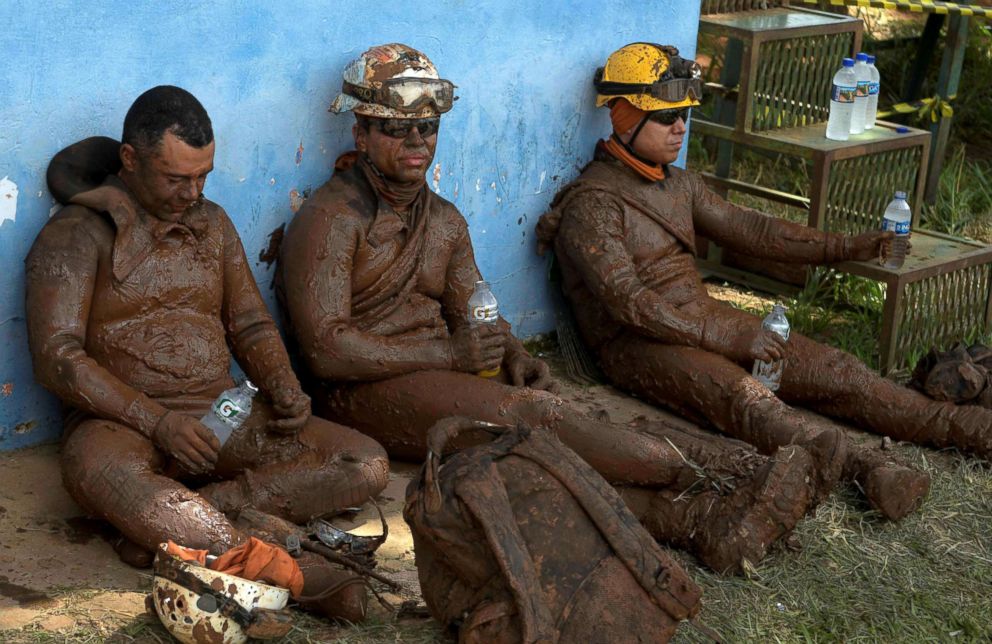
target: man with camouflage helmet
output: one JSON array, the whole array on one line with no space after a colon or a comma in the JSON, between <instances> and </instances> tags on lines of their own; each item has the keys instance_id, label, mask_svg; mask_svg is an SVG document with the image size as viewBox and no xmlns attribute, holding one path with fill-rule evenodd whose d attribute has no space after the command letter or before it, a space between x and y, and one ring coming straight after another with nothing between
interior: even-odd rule
<instances>
[{"instance_id":1,"label":"man with camouflage helmet","mask_svg":"<svg viewBox=\"0 0 992 644\"><path fill-rule=\"evenodd\" d=\"M288 228L281 249L278 283L289 324L310 375L316 409L376 437L393 457L420 460L426 455L426 431L438 420L455 414L489 422L551 427L563 441L613 483L643 487L629 493L648 529L695 552L705 563L718 570L739 570L744 559L756 562L774 540L790 530L814 502L811 459L803 449L788 448L767 459L721 438L707 440L659 425L640 431L592 419L570 408L548 390L554 387L546 364L529 355L502 319L495 325L468 325L467 302L479 275L466 222L455 206L426 188L425 174L433 159L441 115L453 107L454 87L422 53L399 43L370 48L345 70L342 90L330 110L355 112L355 150L338 158L333 176L303 205ZM683 456L737 482L736 490L722 494L709 489L694 496L701 501L692 513L670 514L672 500L699 479ZM485 378L476 374L501 368L501 378Z\"/></svg>"},{"instance_id":2,"label":"man with camouflage helmet","mask_svg":"<svg viewBox=\"0 0 992 644\"><path fill-rule=\"evenodd\" d=\"M795 403L895 438L943 447L956 446L988 458L992 453L990 412L933 402L871 372L854 357L793 332L787 341L762 328L761 319L711 299L694 265L696 232L724 247L773 260L818 264L875 258L886 233L870 232L855 236L829 233L777 219L723 200L706 187L699 176L670 166L680 153L690 108L699 104L700 84L697 64L679 57L676 48L635 42L613 53L595 76L598 106L609 106L614 132L597 146L595 157L577 180L562 189L538 225L539 244L553 248L561 269L564 293L570 301L584 340L613 384L659 404L707 420L722 432L751 443L766 453L786 444L808 445L822 433L836 431L833 423L793 409ZM918 507L929 487L928 475L887 461L879 452L850 447L842 473L859 481L873 506L895 519ZM749 375L755 360L785 360L779 397Z\"/></svg>"}]
</instances>

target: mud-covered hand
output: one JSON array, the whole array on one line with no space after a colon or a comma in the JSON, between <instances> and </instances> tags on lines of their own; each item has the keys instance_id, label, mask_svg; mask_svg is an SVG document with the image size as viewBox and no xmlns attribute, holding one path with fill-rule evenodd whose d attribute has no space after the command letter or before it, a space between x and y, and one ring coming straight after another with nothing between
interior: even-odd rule
<instances>
[{"instance_id":1,"label":"mud-covered hand","mask_svg":"<svg viewBox=\"0 0 992 644\"><path fill-rule=\"evenodd\" d=\"M533 389L548 391L552 393L558 393L559 384L552 378L548 365L542 360L535 358L524 351L517 351L508 354L505 359L505 367L513 385L518 386L526 386Z\"/></svg>"},{"instance_id":2,"label":"mud-covered hand","mask_svg":"<svg viewBox=\"0 0 992 644\"><path fill-rule=\"evenodd\" d=\"M776 333L755 325L755 326L737 331L721 342L712 337L704 344L704 348L721 354L736 362L747 364L756 360L771 361L784 358L786 354L786 341Z\"/></svg>"},{"instance_id":3,"label":"mud-covered hand","mask_svg":"<svg viewBox=\"0 0 992 644\"><path fill-rule=\"evenodd\" d=\"M267 428L271 431L286 434L294 433L303 427L310 417L311 413L311 399L295 382L274 387L269 394L277 417L268 421Z\"/></svg>"},{"instance_id":4,"label":"mud-covered hand","mask_svg":"<svg viewBox=\"0 0 992 644\"><path fill-rule=\"evenodd\" d=\"M205 426L196 419L169 410L161 418L155 427L151 437L154 444L165 453L174 458L187 470L194 475L211 471L216 463L221 446L217 437Z\"/></svg>"},{"instance_id":5,"label":"mud-covered hand","mask_svg":"<svg viewBox=\"0 0 992 644\"><path fill-rule=\"evenodd\" d=\"M475 373L499 368L504 356L505 333L497 326L488 324L480 325L465 325L456 330L450 338L451 362L451 368L456 371Z\"/></svg>"},{"instance_id":6,"label":"mud-covered hand","mask_svg":"<svg viewBox=\"0 0 992 644\"><path fill-rule=\"evenodd\" d=\"M859 261L866 261L880 257L882 243L892 238L895 234L891 231L870 231L858 235L850 236L845 239L845 259Z\"/></svg>"}]
</instances>

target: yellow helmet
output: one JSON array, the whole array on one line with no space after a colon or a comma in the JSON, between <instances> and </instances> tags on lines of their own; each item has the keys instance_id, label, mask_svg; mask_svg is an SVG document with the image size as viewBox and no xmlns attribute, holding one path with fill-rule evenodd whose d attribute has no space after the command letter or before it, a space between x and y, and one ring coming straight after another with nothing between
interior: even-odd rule
<instances>
[{"instance_id":1,"label":"yellow helmet","mask_svg":"<svg viewBox=\"0 0 992 644\"><path fill-rule=\"evenodd\" d=\"M659 110L698 106L702 95L701 69L696 62L679 57L676 47L639 42L626 45L609 56L605 66L598 69L594 81L597 91L596 106L603 106L613 99L622 97L641 110L652 112Z\"/></svg>"}]
</instances>

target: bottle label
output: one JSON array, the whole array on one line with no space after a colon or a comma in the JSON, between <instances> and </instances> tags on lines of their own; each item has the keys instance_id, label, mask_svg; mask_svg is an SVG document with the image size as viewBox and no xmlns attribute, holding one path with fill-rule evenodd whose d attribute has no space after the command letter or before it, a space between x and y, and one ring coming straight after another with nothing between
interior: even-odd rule
<instances>
[{"instance_id":1,"label":"bottle label","mask_svg":"<svg viewBox=\"0 0 992 644\"><path fill-rule=\"evenodd\" d=\"M472 307L471 312L471 321L475 323L495 323L498 319L498 305L480 305Z\"/></svg>"},{"instance_id":2,"label":"bottle label","mask_svg":"<svg viewBox=\"0 0 992 644\"><path fill-rule=\"evenodd\" d=\"M844 86L833 84L832 87L831 100L835 102L844 103L854 103L857 88L853 86Z\"/></svg>"},{"instance_id":3,"label":"bottle label","mask_svg":"<svg viewBox=\"0 0 992 644\"><path fill-rule=\"evenodd\" d=\"M858 81L856 89L856 96L860 98L861 97L867 97L870 92L870 81Z\"/></svg>"},{"instance_id":4,"label":"bottle label","mask_svg":"<svg viewBox=\"0 0 992 644\"><path fill-rule=\"evenodd\" d=\"M884 217L882 229L884 231L893 231L897 235L908 235L910 232L911 221L895 221Z\"/></svg>"},{"instance_id":5,"label":"bottle label","mask_svg":"<svg viewBox=\"0 0 992 644\"><path fill-rule=\"evenodd\" d=\"M243 410L232 401L223 397L214 404L214 411L220 418L228 420L234 418L243 411Z\"/></svg>"},{"instance_id":6,"label":"bottle label","mask_svg":"<svg viewBox=\"0 0 992 644\"><path fill-rule=\"evenodd\" d=\"M879 94L880 88L880 82L870 82L868 87L869 91L869 95L875 95Z\"/></svg>"}]
</instances>

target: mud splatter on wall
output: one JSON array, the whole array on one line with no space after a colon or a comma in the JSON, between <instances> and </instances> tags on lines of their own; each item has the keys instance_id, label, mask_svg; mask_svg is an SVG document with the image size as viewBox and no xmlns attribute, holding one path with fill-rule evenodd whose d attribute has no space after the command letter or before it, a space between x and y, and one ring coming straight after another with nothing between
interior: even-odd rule
<instances>
[{"instance_id":1,"label":"mud splatter on wall","mask_svg":"<svg viewBox=\"0 0 992 644\"><path fill-rule=\"evenodd\" d=\"M91 135L119 136L124 115L133 98L155 84L178 84L193 92L210 112L217 138L215 170L207 180L205 194L225 207L242 236L249 257L258 258L269 246L269 235L292 215L289 190L321 185L337 155L349 148L352 119L325 112L339 88L342 67L369 45L400 40L425 51L458 87L456 107L444 118L437 150L438 173L427 178L442 196L455 202L469 220L480 268L500 299L500 309L523 336L550 330L555 324L542 263L533 253L532 229L516 225L522 215L534 222L560 186L576 176L608 122L606 113L594 111L591 74L609 53L630 40L670 41L689 55L694 51L699 4L696 0L645 3L635 0L561 0L543 4L512 0L440 0L377 4L377 16L361 1L185 3L181 12L171 3L101 2L11 0L0 4L0 23L11 26L3 36L6 76L0 87L0 175L19 189L15 210L7 217L0 189L0 380L17 383L11 395L0 398L0 426L11 429L0 436L0 451L58 438L59 411L54 399L34 384L23 320L23 259L53 206L43 178L50 157L65 145ZM269 286L273 267L260 260L252 265L270 307L275 303ZM19 433L11 430L32 420L33 430Z\"/></svg>"}]
</instances>

